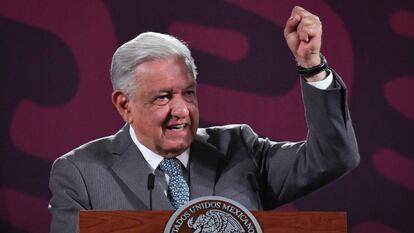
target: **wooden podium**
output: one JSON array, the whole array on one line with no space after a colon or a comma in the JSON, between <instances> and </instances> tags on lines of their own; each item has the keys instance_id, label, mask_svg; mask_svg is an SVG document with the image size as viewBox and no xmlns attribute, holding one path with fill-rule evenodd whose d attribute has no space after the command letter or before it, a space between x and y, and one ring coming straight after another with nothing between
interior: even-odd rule
<instances>
[{"instance_id":1,"label":"wooden podium","mask_svg":"<svg viewBox=\"0 0 414 233\"><path fill-rule=\"evenodd\" d=\"M79 221L79 233L162 233L167 222L173 211L81 211ZM259 222L264 233L347 233L347 228L346 212L288 212L266 211L251 211Z\"/></svg>"}]
</instances>

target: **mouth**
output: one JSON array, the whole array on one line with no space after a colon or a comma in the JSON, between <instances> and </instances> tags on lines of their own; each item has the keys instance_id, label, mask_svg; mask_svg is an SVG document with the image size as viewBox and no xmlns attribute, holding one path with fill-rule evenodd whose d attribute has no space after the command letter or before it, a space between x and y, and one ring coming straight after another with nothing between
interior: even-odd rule
<instances>
[{"instance_id":1,"label":"mouth","mask_svg":"<svg viewBox=\"0 0 414 233\"><path fill-rule=\"evenodd\" d=\"M183 123L185 124L175 124L164 127L168 130L179 131L184 129L189 126L187 125L189 124Z\"/></svg>"}]
</instances>

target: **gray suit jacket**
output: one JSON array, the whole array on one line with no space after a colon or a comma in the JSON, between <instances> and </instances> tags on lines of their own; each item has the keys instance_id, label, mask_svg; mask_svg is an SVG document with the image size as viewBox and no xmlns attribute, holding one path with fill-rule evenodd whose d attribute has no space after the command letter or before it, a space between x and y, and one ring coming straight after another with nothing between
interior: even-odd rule
<instances>
[{"instance_id":1,"label":"gray suit jacket","mask_svg":"<svg viewBox=\"0 0 414 233\"><path fill-rule=\"evenodd\" d=\"M335 179L356 166L359 162L358 150L346 103L345 86L337 75L336 82L327 90L320 90L307 84L302 83L309 133L306 141L293 143L289 142L275 142L258 137L248 125L234 125L206 128L200 128L190 150L190 158L188 170L191 199L208 195L216 195L230 198L253 210L260 208L268 210L302 196ZM52 214L51 232L75 232L79 210L149 210L149 192L147 188L147 178L151 170L141 153L131 139L127 124L115 135L90 142L58 158L53 165L49 184L52 195L49 208ZM154 210L171 210L172 207L164 193L160 182L155 182L155 186L152 196ZM247 178L250 173L259 184L260 188L258 193L253 190L252 185ZM156 177L156 181L160 181L163 177Z\"/></svg>"}]
</instances>

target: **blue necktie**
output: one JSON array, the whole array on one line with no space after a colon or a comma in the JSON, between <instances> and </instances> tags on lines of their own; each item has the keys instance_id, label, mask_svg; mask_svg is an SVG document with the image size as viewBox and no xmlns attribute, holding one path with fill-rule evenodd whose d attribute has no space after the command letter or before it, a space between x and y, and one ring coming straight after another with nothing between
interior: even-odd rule
<instances>
[{"instance_id":1,"label":"blue necktie","mask_svg":"<svg viewBox=\"0 0 414 233\"><path fill-rule=\"evenodd\" d=\"M171 159L163 159L159 165L161 169L169 176L169 182L167 191L167 195L171 203L175 209L177 209L189 201L189 197L190 193L189 191L189 187L183 176L182 170L181 163L178 159L175 158Z\"/></svg>"}]
</instances>

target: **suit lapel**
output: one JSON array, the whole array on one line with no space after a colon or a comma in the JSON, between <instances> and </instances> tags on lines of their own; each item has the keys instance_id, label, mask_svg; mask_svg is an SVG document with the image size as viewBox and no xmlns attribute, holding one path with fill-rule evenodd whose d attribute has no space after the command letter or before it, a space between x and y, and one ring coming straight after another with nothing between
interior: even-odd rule
<instances>
[{"instance_id":1,"label":"suit lapel","mask_svg":"<svg viewBox=\"0 0 414 233\"><path fill-rule=\"evenodd\" d=\"M216 150L216 149L196 138L191 147L190 152L190 161L189 168L190 176L190 180L191 200L203 196L214 195L215 182L219 164L219 158L223 156Z\"/></svg>"},{"instance_id":2,"label":"suit lapel","mask_svg":"<svg viewBox=\"0 0 414 233\"><path fill-rule=\"evenodd\" d=\"M167 185L165 179L164 173L160 172L156 172L155 177L155 183L153 193L152 192L153 198L153 210L174 210L174 208L171 204L165 193L165 192L164 188L168 186Z\"/></svg>"},{"instance_id":3,"label":"suit lapel","mask_svg":"<svg viewBox=\"0 0 414 233\"><path fill-rule=\"evenodd\" d=\"M149 201L149 192L147 188L148 175L152 172L152 170L144 158L139 150L133 142L129 135L129 127L124 127L116 136L112 144L113 146L113 154L118 154L119 158L111 167L114 172L120 179L132 192L148 209L150 208ZM153 203L153 210L165 210L173 208L164 193L160 183L155 180L154 189L152 193Z\"/></svg>"},{"instance_id":4,"label":"suit lapel","mask_svg":"<svg viewBox=\"0 0 414 233\"><path fill-rule=\"evenodd\" d=\"M139 150L133 142L129 135L129 127L127 124L115 137L111 148L113 154L120 157L111 167L114 172L120 179L145 206L149 209L149 192L147 189L147 179L152 170L144 158ZM224 156L213 147L197 136L191 146L190 152L189 171L190 190L192 199L208 195L214 195L215 184L218 170L219 172L220 159ZM157 182L164 177L156 176L154 188L152 195L153 201L153 210L172 210L173 208L163 191L162 182Z\"/></svg>"}]
</instances>

